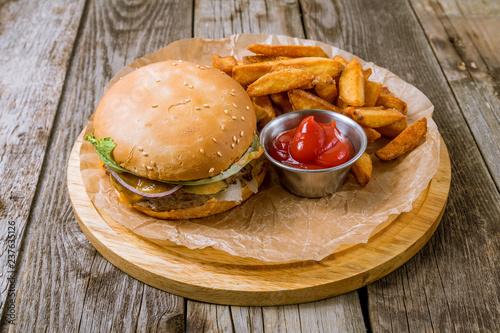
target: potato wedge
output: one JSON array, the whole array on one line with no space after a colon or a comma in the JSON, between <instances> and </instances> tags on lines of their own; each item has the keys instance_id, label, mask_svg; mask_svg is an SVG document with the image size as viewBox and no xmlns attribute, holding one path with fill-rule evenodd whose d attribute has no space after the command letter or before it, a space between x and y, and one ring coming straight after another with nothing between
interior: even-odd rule
<instances>
[{"instance_id":1,"label":"potato wedge","mask_svg":"<svg viewBox=\"0 0 500 333\"><path fill-rule=\"evenodd\" d=\"M293 111L293 108L289 100L288 95L285 91L281 93L271 94L269 96L271 100L277 107L281 109L282 113L287 113Z\"/></svg>"},{"instance_id":2,"label":"potato wedge","mask_svg":"<svg viewBox=\"0 0 500 333\"><path fill-rule=\"evenodd\" d=\"M288 95L289 99L294 111L312 109L319 109L333 111L339 113L343 113L339 108L323 99L313 94L303 90L295 89L288 91Z\"/></svg>"},{"instance_id":3,"label":"potato wedge","mask_svg":"<svg viewBox=\"0 0 500 333\"><path fill-rule=\"evenodd\" d=\"M378 98L382 90L382 84L377 82L367 81L365 83L365 101L364 106L367 107L371 107L375 106Z\"/></svg>"},{"instance_id":4,"label":"potato wedge","mask_svg":"<svg viewBox=\"0 0 500 333\"><path fill-rule=\"evenodd\" d=\"M232 71L233 67L238 66L238 63L235 58L231 56L221 57L213 53L212 57L213 63L213 67L219 69L225 73L230 76L232 76Z\"/></svg>"},{"instance_id":5,"label":"potato wedge","mask_svg":"<svg viewBox=\"0 0 500 333\"><path fill-rule=\"evenodd\" d=\"M256 44L252 44L247 47L247 49L252 52L258 54L270 56L282 56L295 58L302 57L321 57L328 58L328 56L320 47L316 46L287 45L278 45Z\"/></svg>"},{"instance_id":6,"label":"potato wedge","mask_svg":"<svg viewBox=\"0 0 500 333\"><path fill-rule=\"evenodd\" d=\"M301 87L313 81L315 76L310 72L306 70L293 68L289 68L277 71L274 71L263 76L248 86L247 91L250 97L260 96L283 92Z\"/></svg>"},{"instance_id":7,"label":"potato wedge","mask_svg":"<svg viewBox=\"0 0 500 333\"><path fill-rule=\"evenodd\" d=\"M279 60L269 61L233 67L233 78L242 85L247 85L252 83L262 76L270 72L276 66L280 65L281 67L275 69L275 70L287 68L298 68L307 70L311 72L315 75L325 72L329 74L333 77L337 76L341 70L341 65L337 62L327 58L312 57L308 58L299 58Z\"/></svg>"},{"instance_id":8,"label":"potato wedge","mask_svg":"<svg viewBox=\"0 0 500 333\"><path fill-rule=\"evenodd\" d=\"M347 66L348 63L346 59L345 60L342 56L338 55L336 55L331 59L338 62L344 66L344 67Z\"/></svg>"},{"instance_id":9,"label":"potato wedge","mask_svg":"<svg viewBox=\"0 0 500 333\"><path fill-rule=\"evenodd\" d=\"M250 64L264 62L269 61L280 60L283 58L281 57L277 57L262 55L254 55L252 56L243 56L242 61L243 59L243 64Z\"/></svg>"},{"instance_id":10,"label":"potato wedge","mask_svg":"<svg viewBox=\"0 0 500 333\"><path fill-rule=\"evenodd\" d=\"M315 91L318 95L320 97L329 102L333 104L338 94L337 88L334 79L327 73L322 73L316 76L313 82Z\"/></svg>"},{"instance_id":11,"label":"potato wedge","mask_svg":"<svg viewBox=\"0 0 500 333\"><path fill-rule=\"evenodd\" d=\"M339 97L345 102L350 105L355 106L363 106L365 102L365 91L364 93L365 79L364 72L357 58L353 58L347 65L344 70L343 70L339 80Z\"/></svg>"},{"instance_id":12,"label":"potato wedge","mask_svg":"<svg viewBox=\"0 0 500 333\"><path fill-rule=\"evenodd\" d=\"M394 138L400 134L401 132L407 128L407 122L406 118L404 118L392 124L383 127L377 128L377 131L382 135L386 137L393 138Z\"/></svg>"},{"instance_id":13,"label":"potato wedge","mask_svg":"<svg viewBox=\"0 0 500 333\"><path fill-rule=\"evenodd\" d=\"M372 69L370 68L368 68L364 70L365 83L368 80L372 73Z\"/></svg>"},{"instance_id":14,"label":"potato wedge","mask_svg":"<svg viewBox=\"0 0 500 333\"><path fill-rule=\"evenodd\" d=\"M257 122L262 122L266 123L277 117L276 116L271 100L268 96L259 96L257 97L252 97L251 99L253 103L254 108L257 120Z\"/></svg>"},{"instance_id":15,"label":"potato wedge","mask_svg":"<svg viewBox=\"0 0 500 333\"><path fill-rule=\"evenodd\" d=\"M367 142L370 143L375 141L379 138L381 137L381 133L378 132L378 130L362 126L361 126L365 133L367 137Z\"/></svg>"},{"instance_id":16,"label":"potato wedge","mask_svg":"<svg viewBox=\"0 0 500 333\"><path fill-rule=\"evenodd\" d=\"M382 109L375 107L349 107L344 109L344 113L363 126L371 128L377 128L389 125L394 123L406 117L398 111L394 109Z\"/></svg>"},{"instance_id":17,"label":"potato wedge","mask_svg":"<svg viewBox=\"0 0 500 333\"><path fill-rule=\"evenodd\" d=\"M375 154L379 159L384 160L392 160L414 149L422 140L424 138L427 131L427 118L422 118L408 127L395 138L382 148L375 152Z\"/></svg>"},{"instance_id":18,"label":"potato wedge","mask_svg":"<svg viewBox=\"0 0 500 333\"><path fill-rule=\"evenodd\" d=\"M354 176L359 184L364 188L368 183L371 178L372 170L372 161L370 155L365 152L351 167L350 171Z\"/></svg>"},{"instance_id":19,"label":"potato wedge","mask_svg":"<svg viewBox=\"0 0 500 333\"><path fill-rule=\"evenodd\" d=\"M382 91L381 91L376 103L377 106L384 106L388 108L393 108L399 111L406 116L407 112L407 105L405 102L394 96L391 93L387 87L383 87Z\"/></svg>"}]
</instances>

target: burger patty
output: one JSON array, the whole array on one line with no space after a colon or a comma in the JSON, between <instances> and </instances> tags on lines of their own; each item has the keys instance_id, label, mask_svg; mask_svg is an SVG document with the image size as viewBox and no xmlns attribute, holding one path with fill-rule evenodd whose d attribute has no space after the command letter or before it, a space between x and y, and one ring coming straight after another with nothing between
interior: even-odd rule
<instances>
[{"instance_id":1,"label":"burger patty","mask_svg":"<svg viewBox=\"0 0 500 333\"><path fill-rule=\"evenodd\" d=\"M162 212L179 209L184 209L204 205L209 200L216 197L220 192L208 195L201 195L187 192L182 189L173 194L162 198L148 198L142 197L139 201L134 201L131 203L135 206L147 208L156 212ZM244 168L234 175L224 180L228 185L235 184L238 179L243 180L251 181L253 177L252 178L253 163L249 163ZM262 158L256 161L255 166L260 169L265 161Z\"/></svg>"}]
</instances>

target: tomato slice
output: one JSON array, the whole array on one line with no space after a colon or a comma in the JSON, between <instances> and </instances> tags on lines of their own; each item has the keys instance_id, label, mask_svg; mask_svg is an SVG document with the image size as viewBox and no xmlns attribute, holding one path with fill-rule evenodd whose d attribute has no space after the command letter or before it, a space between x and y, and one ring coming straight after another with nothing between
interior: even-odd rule
<instances>
[{"instance_id":1,"label":"tomato slice","mask_svg":"<svg viewBox=\"0 0 500 333\"><path fill-rule=\"evenodd\" d=\"M326 138L325 130L314 119L314 115L304 118L297 128L290 144L290 154L297 162L306 162L315 159L321 152L325 142Z\"/></svg>"}]
</instances>

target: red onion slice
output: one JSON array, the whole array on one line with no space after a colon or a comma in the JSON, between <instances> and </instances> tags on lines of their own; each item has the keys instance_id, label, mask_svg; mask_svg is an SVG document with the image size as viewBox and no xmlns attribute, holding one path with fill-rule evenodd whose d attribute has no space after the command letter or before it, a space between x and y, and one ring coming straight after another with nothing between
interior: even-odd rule
<instances>
[{"instance_id":1,"label":"red onion slice","mask_svg":"<svg viewBox=\"0 0 500 333\"><path fill-rule=\"evenodd\" d=\"M173 194L179 190L183 187L182 185L178 185L173 188L170 190L158 193L149 193L141 191L125 182L118 174L106 165L105 164L106 169L110 172L114 179L124 187L130 191L134 193L142 196L148 198L160 198L168 196Z\"/></svg>"}]
</instances>

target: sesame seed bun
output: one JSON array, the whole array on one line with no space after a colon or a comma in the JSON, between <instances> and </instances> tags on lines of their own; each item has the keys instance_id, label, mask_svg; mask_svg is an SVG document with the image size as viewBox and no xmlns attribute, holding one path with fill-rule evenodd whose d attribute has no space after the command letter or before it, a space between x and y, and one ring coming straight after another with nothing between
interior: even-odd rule
<instances>
[{"instance_id":1,"label":"sesame seed bun","mask_svg":"<svg viewBox=\"0 0 500 333\"><path fill-rule=\"evenodd\" d=\"M94 134L97 139L111 137L116 144L111 156L120 166L137 175L154 180L165 181L183 181L201 179L212 177L227 169L244 154L251 144L256 130L256 119L251 100L243 88L230 77L217 69L212 69L187 61L164 61L142 67L125 76L111 87L104 96L96 109L94 121Z\"/></svg>"}]
</instances>

